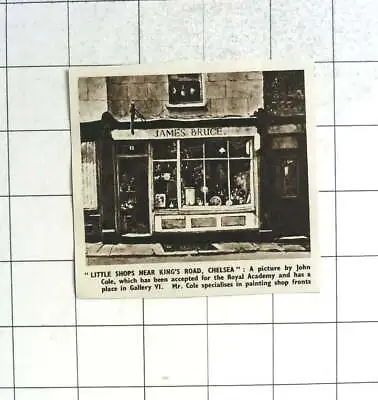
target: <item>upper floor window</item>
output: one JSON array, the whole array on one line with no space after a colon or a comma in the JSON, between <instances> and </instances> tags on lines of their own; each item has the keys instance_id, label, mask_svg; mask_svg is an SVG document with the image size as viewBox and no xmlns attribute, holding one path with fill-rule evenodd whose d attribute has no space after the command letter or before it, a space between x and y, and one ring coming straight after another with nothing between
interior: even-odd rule
<instances>
[{"instance_id":1,"label":"upper floor window","mask_svg":"<svg viewBox=\"0 0 378 400\"><path fill-rule=\"evenodd\" d=\"M181 74L177 75L168 75L169 91L169 104L173 106L191 106L202 105L204 101L204 95L202 74Z\"/></svg>"},{"instance_id":2,"label":"upper floor window","mask_svg":"<svg viewBox=\"0 0 378 400\"><path fill-rule=\"evenodd\" d=\"M271 113L275 115L296 115L305 113L305 87L304 70L292 70L290 71L272 71L264 72L264 108Z\"/></svg>"}]
</instances>

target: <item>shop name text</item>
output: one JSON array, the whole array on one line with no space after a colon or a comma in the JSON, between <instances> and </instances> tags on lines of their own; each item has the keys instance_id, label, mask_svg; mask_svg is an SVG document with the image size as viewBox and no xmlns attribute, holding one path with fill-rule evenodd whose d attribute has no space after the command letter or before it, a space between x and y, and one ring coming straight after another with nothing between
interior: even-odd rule
<instances>
[{"instance_id":1,"label":"shop name text","mask_svg":"<svg viewBox=\"0 0 378 400\"><path fill-rule=\"evenodd\" d=\"M225 135L220 126L216 128L179 128L161 129L157 129L154 136L157 138L164 138L168 137L172 138L187 137L193 137L220 136Z\"/></svg>"}]
</instances>

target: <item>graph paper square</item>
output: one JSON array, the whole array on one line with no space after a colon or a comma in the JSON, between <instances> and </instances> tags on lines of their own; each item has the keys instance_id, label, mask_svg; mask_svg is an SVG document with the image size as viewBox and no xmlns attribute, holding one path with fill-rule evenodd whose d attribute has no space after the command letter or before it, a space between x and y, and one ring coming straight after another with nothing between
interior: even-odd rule
<instances>
[{"instance_id":1,"label":"graph paper square","mask_svg":"<svg viewBox=\"0 0 378 400\"><path fill-rule=\"evenodd\" d=\"M238 296L234 297L224 296L209 298L208 303L208 319L209 323L219 324L234 323L232 324L255 323L271 323L272 319L272 296L257 295L255 296Z\"/></svg>"},{"instance_id":2,"label":"graph paper square","mask_svg":"<svg viewBox=\"0 0 378 400\"><path fill-rule=\"evenodd\" d=\"M37 196L35 197L16 197L12 199L11 209L12 223L12 249L13 259L22 261L25 260L31 261L38 260L71 260L73 257L73 248L71 235L72 229L72 217L71 202L69 197L53 196L45 197ZM29 227L33 227L33 235L28 234L30 233L25 228L25 221ZM55 239L58 235L62 237L59 241ZM55 222L51 226L51 221Z\"/></svg>"},{"instance_id":3,"label":"graph paper square","mask_svg":"<svg viewBox=\"0 0 378 400\"><path fill-rule=\"evenodd\" d=\"M333 65L330 63L319 63L315 64L314 71L314 78L317 84L314 89L315 93L316 109L314 112L316 120L317 125L334 125L333 100Z\"/></svg>"},{"instance_id":4,"label":"graph paper square","mask_svg":"<svg viewBox=\"0 0 378 400\"><path fill-rule=\"evenodd\" d=\"M339 259L338 266L338 296L339 300L338 307L338 317L340 321L378 321L378 310L376 306L378 303L378 293L376 289L376 283L378 279L377 261L377 257L360 258L362 257L355 258L355 257ZM355 275L356 267L360 270L362 277L359 285L356 285L356 280ZM353 291L354 296L350 296Z\"/></svg>"},{"instance_id":5,"label":"graph paper square","mask_svg":"<svg viewBox=\"0 0 378 400\"><path fill-rule=\"evenodd\" d=\"M334 132L334 128L330 127L318 127L316 131L317 141L317 158L318 162L317 175L317 182L319 190L327 191L331 191L335 189L335 180L334 176L335 164L335 155Z\"/></svg>"},{"instance_id":6,"label":"graph paper square","mask_svg":"<svg viewBox=\"0 0 378 400\"><path fill-rule=\"evenodd\" d=\"M145 323L150 325L163 324L179 325L180 324L204 324L207 322L206 317L206 299L202 298L184 298L180 299L146 299L144 303L144 319Z\"/></svg>"},{"instance_id":7,"label":"graph paper square","mask_svg":"<svg viewBox=\"0 0 378 400\"><path fill-rule=\"evenodd\" d=\"M335 60L352 60L356 61L365 60L378 60L378 40L377 42L378 27L370 17L371 13L376 13L376 8L374 3L368 0L334 0L335 29Z\"/></svg>"},{"instance_id":8,"label":"graph paper square","mask_svg":"<svg viewBox=\"0 0 378 400\"><path fill-rule=\"evenodd\" d=\"M334 360L334 356L336 348L336 329L334 324L322 324L313 323L309 324L292 324L275 326L275 382L279 384L292 383L292 384L309 383L329 383L333 382L336 371L336 366ZM291 361L289 365L286 361L289 357ZM311 342L311 346L307 345Z\"/></svg>"},{"instance_id":9,"label":"graph paper square","mask_svg":"<svg viewBox=\"0 0 378 400\"><path fill-rule=\"evenodd\" d=\"M0 219L2 222L0 225L0 261L8 261L10 258L10 251L9 228L8 230L9 222L9 199L5 197L0 197Z\"/></svg>"},{"instance_id":10,"label":"graph paper square","mask_svg":"<svg viewBox=\"0 0 378 400\"><path fill-rule=\"evenodd\" d=\"M65 388L58 388L60 389L52 388L34 388L32 389L16 389L16 395L18 400L27 400L31 399L48 400L77 400L77 390L70 388L71 389Z\"/></svg>"},{"instance_id":11,"label":"graph paper square","mask_svg":"<svg viewBox=\"0 0 378 400\"><path fill-rule=\"evenodd\" d=\"M147 386L183 386L206 385L207 379L206 361L207 357L206 341L207 333L206 326L201 325L195 326L179 326L149 326L145 328L145 377Z\"/></svg>"},{"instance_id":12,"label":"graph paper square","mask_svg":"<svg viewBox=\"0 0 378 400\"><path fill-rule=\"evenodd\" d=\"M208 395L207 388L203 387L161 387L159 388L148 388L146 391L146 398L150 400L175 400L179 398L185 400L190 400L195 399L202 400L206 400Z\"/></svg>"},{"instance_id":13,"label":"graph paper square","mask_svg":"<svg viewBox=\"0 0 378 400\"><path fill-rule=\"evenodd\" d=\"M12 328L0 328L0 355L1 353L0 362L0 387L8 387L12 386L13 376L12 370L13 370L12 340Z\"/></svg>"},{"instance_id":14,"label":"graph paper square","mask_svg":"<svg viewBox=\"0 0 378 400\"><path fill-rule=\"evenodd\" d=\"M78 351L80 355L79 369L80 383L83 386L139 386L143 385L143 363L142 358L143 354L142 331L141 327L130 326L132 327L82 327L78 328ZM108 343L110 347L99 354L93 350L93 345L94 342L101 343ZM109 342L110 337L113 342ZM114 346L110 345L114 342Z\"/></svg>"},{"instance_id":15,"label":"graph paper square","mask_svg":"<svg viewBox=\"0 0 378 400\"><path fill-rule=\"evenodd\" d=\"M288 399L293 400L300 400L304 399L311 400L316 400L320 399L325 400L331 400L335 399L336 393L336 385L324 385L321 384L317 385L298 385L280 386L276 387L275 392L275 400L284 400Z\"/></svg>"},{"instance_id":16,"label":"graph paper square","mask_svg":"<svg viewBox=\"0 0 378 400\"><path fill-rule=\"evenodd\" d=\"M360 382L358 381L375 382L378 380L378 369L369 367L374 364L378 354L378 349L376 345L376 340L378 332L378 322L365 323L361 322L359 323L344 323L339 326L339 353L338 364L340 380L344 382Z\"/></svg>"},{"instance_id":17,"label":"graph paper square","mask_svg":"<svg viewBox=\"0 0 378 400\"><path fill-rule=\"evenodd\" d=\"M8 65L57 65L65 64L68 56L67 43L67 8L65 4L61 3L55 3L43 4L34 3L26 5L16 4L9 5L7 12L11 23L7 26L8 50ZM45 40L48 36L53 36L55 40Z\"/></svg>"},{"instance_id":18,"label":"graph paper square","mask_svg":"<svg viewBox=\"0 0 378 400\"><path fill-rule=\"evenodd\" d=\"M5 52L6 44L5 35L0 36L0 65L3 66L6 64L6 50ZM6 8L4 4L0 4L0 30L1 32L5 32L6 17Z\"/></svg>"},{"instance_id":19,"label":"graph paper square","mask_svg":"<svg viewBox=\"0 0 378 400\"><path fill-rule=\"evenodd\" d=\"M378 81L378 71L376 63L340 63L335 65L335 123L339 125L365 125L378 123L378 117L375 111L376 109L375 105L378 100L378 95L372 83Z\"/></svg>"},{"instance_id":20,"label":"graph paper square","mask_svg":"<svg viewBox=\"0 0 378 400\"><path fill-rule=\"evenodd\" d=\"M7 152L8 144L8 138L5 132L0 132L0 196L3 196L8 194L8 150Z\"/></svg>"},{"instance_id":21,"label":"graph paper square","mask_svg":"<svg viewBox=\"0 0 378 400\"><path fill-rule=\"evenodd\" d=\"M15 384L20 387L71 387L75 385L76 381L76 357L75 352L76 346L75 329L70 327L25 327L14 329L14 366L18 373L16 379Z\"/></svg>"},{"instance_id":22,"label":"graph paper square","mask_svg":"<svg viewBox=\"0 0 378 400\"><path fill-rule=\"evenodd\" d=\"M321 269L320 273L322 284L322 289L321 293L317 294L310 293L300 294L296 296L289 296L285 294L275 294L274 311L275 321L279 323L292 322L292 323L307 322L331 322L335 321L336 315L336 269L335 260L331 258L323 258L321 264Z\"/></svg>"},{"instance_id":23,"label":"graph paper square","mask_svg":"<svg viewBox=\"0 0 378 400\"><path fill-rule=\"evenodd\" d=\"M363 233L367 231L371 225L375 226L378 221L378 216L375 210L378 199L378 192L339 192L337 195L337 215L338 233L337 250L339 254L348 255L377 255L377 241L373 235L363 235L362 239L357 241L349 234L350 230ZM351 208L357 207L359 211L358 217L349 219Z\"/></svg>"},{"instance_id":24,"label":"graph paper square","mask_svg":"<svg viewBox=\"0 0 378 400\"><path fill-rule=\"evenodd\" d=\"M378 163L376 159L376 148L378 144L378 138L375 127L357 127L339 127L336 129L337 141L337 149L336 160L338 166L337 173L337 189L342 190L378 190L378 183L376 180L376 171L378 167ZM364 143L369 143L369 146L364 145ZM350 162L353 157L353 163ZM349 145L354 142L353 146ZM359 140L355 139L359 136Z\"/></svg>"},{"instance_id":25,"label":"graph paper square","mask_svg":"<svg viewBox=\"0 0 378 400\"><path fill-rule=\"evenodd\" d=\"M86 388L80 389L79 394L81 400L101 400L105 398L109 400L122 400L126 399L131 400L144 400L144 392L143 388L103 388Z\"/></svg>"},{"instance_id":26,"label":"graph paper square","mask_svg":"<svg viewBox=\"0 0 378 400\"><path fill-rule=\"evenodd\" d=\"M21 262L13 265L13 308L14 324L24 326L63 325L75 325L75 302L74 291L72 287L73 275L72 266L72 262ZM30 281L35 281L34 285L30 285Z\"/></svg>"},{"instance_id":27,"label":"graph paper square","mask_svg":"<svg viewBox=\"0 0 378 400\"><path fill-rule=\"evenodd\" d=\"M8 74L8 87L9 129L14 130L48 130L55 129L60 130L69 128L67 86L66 68L36 68L17 68L9 69Z\"/></svg>"},{"instance_id":28,"label":"graph paper square","mask_svg":"<svg viewBox=\"0 0 378 400\"><path fill-rule=\"evenodd\" d=\"M221 387L210 387L209 396L212 400L218 400L241 399L251 399L268 400L272 399L272 386L241 386L225 387Z\"/></svg>"},{"instance_id":29,"label":"graph paper square","mask_svg":"<svg viewBox=\"0 0 378 400\"><path fill-rule=\"evenodd\" d=\"M0 389L0 399L3 400L13 400L14 398L14 390L10 389Z\"/></svg>"},{"instance_id":30,"label":"graph paper square","mask_svg":"<svg viewBox=\"0 0 378 400\"><path fill-rule=\"evenodd\" d=\"M12 195L67 195L71 193L71 180L68 171L70 167L70 136L68 131L39 131L31 133L29 132L12 132L10 135L9 152L10 162L10 191ZM35 172L32 174L25 174L25 167L26 165Z\"/></svg>"},{"instance_id":31,"label":"graph paper square","mask_svg":"<svg viewBox=\"0 0 378 400\"><path fill-rule=\"evenodd\" d=\"M128 1L124 2L91 2L75 3L70 6L70 35L71 63L76 64L108 64L137 63L138 59L138 36L137 16L138 10L136 1Z\"/></svg>"},{"instance_id":32,"label":"graph paper square","mask_svg":"<svg viewBox=\"0 0 378 400\"><path fill-rule=\"evenodd\" d=\"M308 0L300 5L296 1L278 0L272 1L272 52L275 57L287 58L300 56L303 57L314 57L319 60L329 60L332 56L332 16L331 11L332 3L329 1ZM302 34L301 40L295 40L298 30Z\"/></svg>"},{"instance_id":33,"label":"graph paper square","mask_svg":"<svg viewBox=\"0 0 378 400\"><path fill-rule=\"evenodd\" d=\"M272 339L272 328L268 325L249 325L245 326L225 325L209 327L209 366L211 366L209 380L211 385L241 385L245 384L252 385L268 385L272 383L272 353L270 346ZM247 369L243 360L249 360Z\"/></svg>"},{"instance_id":34,"label":"graph paper square","mask_svg":"<svg viewBox=\"0 0 378 400\"><path fill-rule=\"evenodd\" d=\"M360 384L355 384L339 385L339 391L338 395L340 400L350 400L358 398L362 398L365 400L371 400L375 399L378 392L378 383L364 383Z\"/></svg>"},{"instance_id":35,"label":"graph paper square","mask_svg":"<svg viewBox=\"0 0 378 400\"><path fill-rule=\"evenodd\" d=\"M139 325L143 324L143 305L142 300L138 299L124 300L119 300L117 299L113 301L110 300L100 301L77 299L77 323L80 325L88 325L92 326L99 325Z\"/></svg>"},{"instance_id":36,"label":"graph paper square","mask_svg":"<svg viewBox=\"0 0 378 400\"><path fill-rule=\"evenodd\" d=\"M7 117L6 92L7 94L6 87L6 73L5 69L0 69L0 130L6 130L7 128Z\"/></svg>"},{"instance_id":37,"label":"graph paper square","mask_svg":"<svg viewBox=\"0 0 378 400\"><path fill-rule=\"evenodd\" d=\"M258 399L263 400L350 400L354 399L375 400L378 396L376 287L378 246L375 233L377 194L375 155L377 115L377 25L374 17L378 10L376 2L351 0L298 1L268 0L249 1L197 0L191 2L168 0L92 1L14 0L0 5L0 400L122 400L192 400ZM188 59L221 60L244 56L267 59L311 57L315 62L317 166L322 267L322 289L320 294L253 296L166 300L79 300L74 298L72 214L71 200L67 68L71 65L102 65L168 61Z\"/></svg>"},{"instance_id":38,"label":"graph paper square","mask_svg":"<svg viewBox=\"0 0 378 400\"><path fill-rule=\"evenodd\" d=\"M335 209L335 197L333 193L329 192L322 192L318 194L319 207L322 211L318 218L320 226L320 230L322 233L319 240L320 244L320 251L323 256L335 256L336 252L335 241L334 237L335 237L334 229L336 216Z\"/></svg>"},{"instance_id":39,"label":"graph paper square","mask_svg":"<svg viewBox=\"0 0 378 400\"><path fill-rule=\"evenodd\" d=\"M255 1L253 7L253 12L250 12L251 8L251 3L247 0L239 0L232 2L225 0L204 0L204 19L206 22L204 25L204 52L207 60L238 58L245 56L256 57L265 59L269 57L269 2L262 0ZM216 37L216 41L211 39Z\"/></svg>"},{"instance_id":40,"label":"graph paper square","mask_svg":"<svg viewBox=\"0 0 378 400\"><path fill-rule=\"evenodd\" d=\"M140 7L141 47L143 51L141 55L141 61L147 63L157 59L164 61L186 59L201 59L202 53L202 39L203 29L202 25L203 11L203 0L196 0L189 2L182 0L169 1L165 0L157 1L144 1L140 3ZM156 20L165 21L163 25L154 23ZM177 40L178 35L182 40Z\"/></svg>"},{"instance_id":41,"label":"graph paper square","mask_svg":"<svg viewBox=\"0 0 378 400\"><path fill-rule=\"evenodd\" d=\"M11 267L9 262L0 262L0 304L2 305L0 309L0 327L8 326L12 326L12 315L11 292Z\"/></svg>"}]
</instances>

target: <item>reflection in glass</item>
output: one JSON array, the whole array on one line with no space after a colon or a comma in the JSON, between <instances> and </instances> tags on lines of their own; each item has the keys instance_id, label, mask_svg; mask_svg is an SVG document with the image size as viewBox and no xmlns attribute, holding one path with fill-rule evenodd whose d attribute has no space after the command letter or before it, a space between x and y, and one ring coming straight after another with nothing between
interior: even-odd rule
<instances>
[{"instance_id":1,"label":"reflection in glass","mask_svg":"<svg viewBox=\"0 0 378 400\"><path fill-rule=\"evenodd\" d=\"M154 196L155 208L176 208L180 206L233 206L251 204L252 199L251 192L251 176L252 138L235 138L230 140L218 139L180 139L180 151L177 155L177 146L178 140L168 140L153 144L153 150ZM177 187L177 158L179 158L180 168L180 187ZM178 200L178 189L181 196L181 200ZM284 184L281 179L281 191ZM287 185L289 191L290 181Z\"/></svg>"},{"instance_id":2,"label":"reflection in glass","mask_svg":"<svg viewBox=\"0 0 378 400\"><path fill-rule=\"evenodd\" d=\"M191 206L195 205L199 206L203 206L205 202L204 191L204 184L203 165L203 161L183 161L181 164L181 175L182 197L182 204L187 206Z\"/></svg>"},{"instance_id":3,"label":"reflection in glass","mask_svg":"<svg viewBox=\"0 0 378 400\"><path fill-rule=\"evenodd\" d=\"M177 197L177 179L176 162L154 162L153 169L154 191L154 202L155 208L178 208Z\"/></svg>"},{"instance_id":4,"label":"reflection in glass","mask_svg":"<svg viewBox=\"0 0 378 400\"><path fill-rule=\"evenodd\" d=\"M205 143L205 158L227 158L228 153L227 148L227 141L225 140L221 140L217 139L219 140L207 140Z\"/></svg>"},{"instance_id":5,"label":"reflection in glass","mask_svg":"<svg viewBox=\"0 0 378 400\"><path fill-rule=\"evenodd\" d=\"M180 144L181 152L180 150L181 159L190 159L203 158L203 140L195 140L191 139L193 140L182 140Z\"/></svg>"},{"instance_id":6,"label":"reflection in glass","mask_svg":"<svg viewBox=\"0 0 378 400\"><path fill-rule=\"evenodd\" d=\"M215 160L206 161L206 185L208 189L207 197L207 201L209 205L225 205L228 198L228 170L227 161Z\"/></svg>"},{"instance_id":7,"label":"reflection in glass","mask_svg":"<svg viewBox=\"0 0 378 400\"><path fill-rule=\"evenodd\" d=\"M233 205L249 204L251 201L250 174L250 160L230 160L230 190L231 194L230 199Z\"/></svg>"},{"instance_id":8,"label":"reflection in glass","mask_svg":"<svg viewBox=\"0 0 378 400\"><path fill-rule=\"evenodd\" d=\"M281 195L289 197L298 195L298 178L297 161L293 159L281 160L281 175L280 173L281 179Z\"/></svg>"},{"instance_id":9,"label":"reflection in glass","mask_svg":"<svg viewBox=\"0 0 378 400\"><path fill-rule=\"evenodd\" d=\"M176 159L177 155L177 144L176 140L164 140L153 144L153 159L158 160L172 159Z\"/></svg>"},{"instance_id":10,"label":"reflection in glass","mask_svg":"<svg viewBox=\"0 0 378 400\"><path fill-rule=\"evenodd\" d=\"M232 158L241 157L245 157L249 158L251 153L251 140L249 139L233 139L229 141L229 157Z\"/></svg>"}]
</instances>

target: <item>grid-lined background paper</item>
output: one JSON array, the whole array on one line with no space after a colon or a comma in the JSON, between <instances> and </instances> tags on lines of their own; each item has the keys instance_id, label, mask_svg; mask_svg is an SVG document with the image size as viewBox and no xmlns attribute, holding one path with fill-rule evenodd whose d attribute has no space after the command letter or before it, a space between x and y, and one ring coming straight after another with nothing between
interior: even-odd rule
<instances>
[{"instance_id":1,"label":"grid-lined background paper","mask_svg":"<svg viewBox=\"0 0 378 400\"><path fill-rule=\"evenodd\" d=\"M377 238L378 214L377 146L378 105L378 4L373 0L257 0L35 1L20 0L0 2L0 400L251 400L374 400L378 398L378 242ZM162 300L76 300L73 289L73 232L71 200L68 92L66 71L69 66L128 64L174 60L221 60L244 56L268 59L312 57L316 59L317 129L320 232L323 282L320 294L292 294Z\"/></svg>"}]
</instances>

